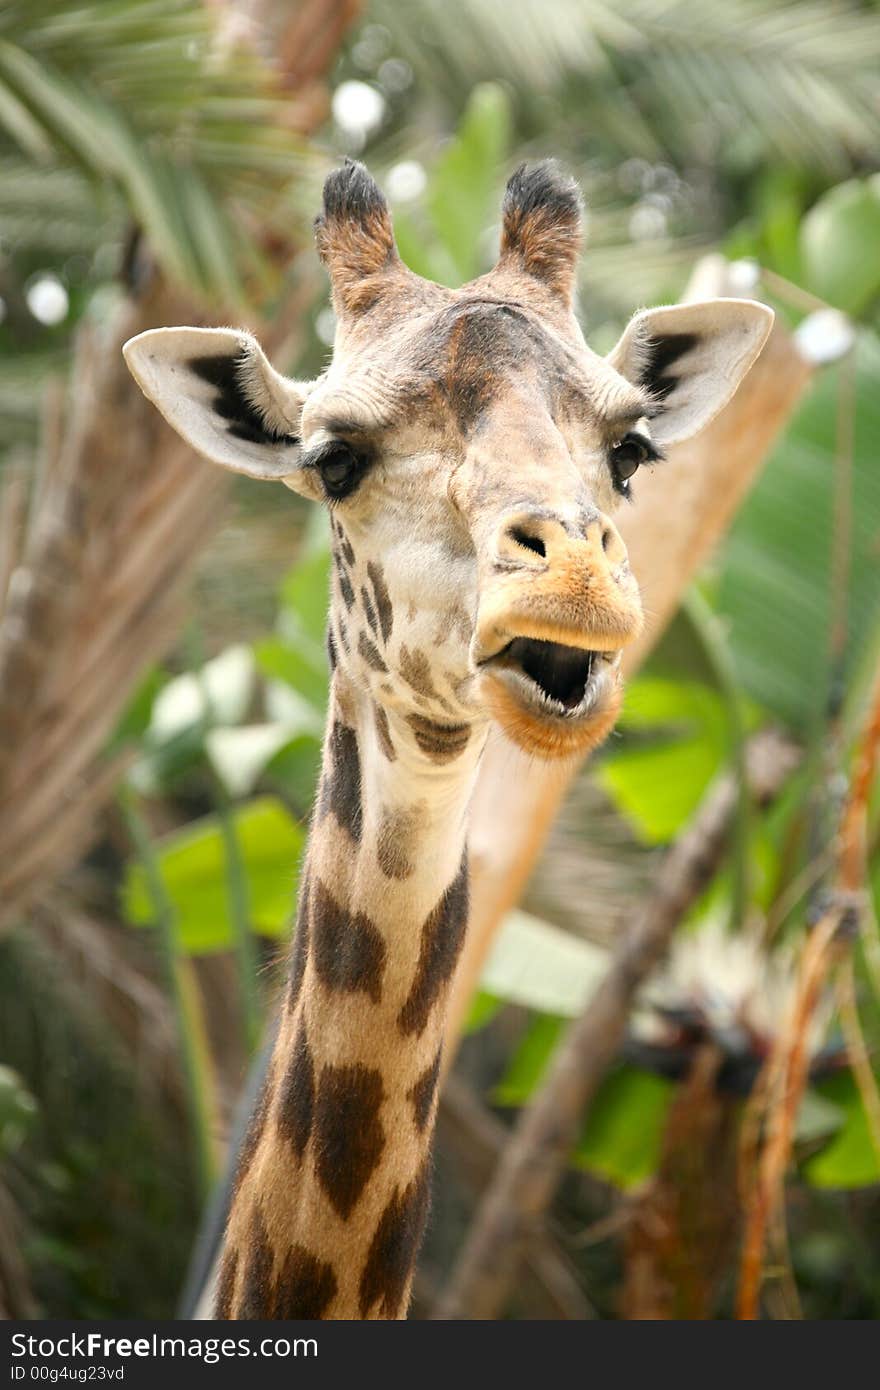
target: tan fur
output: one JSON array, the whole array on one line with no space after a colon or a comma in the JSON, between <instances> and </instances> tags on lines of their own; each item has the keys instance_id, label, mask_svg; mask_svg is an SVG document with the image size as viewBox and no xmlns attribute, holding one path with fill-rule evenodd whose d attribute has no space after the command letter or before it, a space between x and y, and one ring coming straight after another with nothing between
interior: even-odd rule
<instances>
[{"instance_id":1,"label":"tan fur","mask_svg":"<svg viewBox=\"0 0 880 1390\"><path fill-rule=\"evenodd\" d=\"M426 1160L432 1128L418 1129L409 1095L440 1049L450 979L440 995L423 1032L392 1048L388 1041L401 1035L396 1021L415 974L421 945L419 929L436 901L436 885L454 877L463 847L463 827L458 809L459 799L468 797L476 769L477 756L467 757L432 790L432 807L418 806L408 827L407 842L418 872L402 879L388 878L379 862L375 847L386 828L382 805L368 803L360 852L353 853L351 841L332 816L322 821L310 840L309 877L331 884L335 895L368 910L388 945L381 1002L373 1004L362 993L342 994L326 990L310 960L295 1014L284 1017L273 1060L269 1117L260 1143L241 1184L230 1218L226 1249L248 1252L255 1208L262 1213L274 1249L282 1251L303 1242L318 1259L332 1264L340 1287L324 1317L360 1317L358 1287L367 1248L394 1190L412 1181ZM379 1115L387 1146L350 1218L344 1219L334 1210L316 1178L314 1147L298 1160L279 1127L279 1098L286 1060L303 1019L316 1065L381 1067L385 1097ZM410 1281L408 1277L398 1315L405 1316ZM366 776L381 775L378 759ZM396 773L390 792L405 780ZM392 720L393 736L398 739L401 733ZM380 1316L374 1307L367 1316Z\"/></svg>"}]
</instances>

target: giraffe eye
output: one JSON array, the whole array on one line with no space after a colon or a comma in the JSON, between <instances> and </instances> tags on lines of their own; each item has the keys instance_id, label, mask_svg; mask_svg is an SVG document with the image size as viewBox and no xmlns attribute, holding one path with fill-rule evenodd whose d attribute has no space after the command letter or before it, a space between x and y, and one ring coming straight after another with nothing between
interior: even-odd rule
<instances>
[{"instance_id":1,"label":"giraffe eye","mask_svg":"<svg viewBox=\"0 0 880 1390\"><path fill-rule=\"evenodd\" d=\"M352 492L360 477L362 459L345 443L335 443L324 453L317 465L325 491L328 497L334 500L343 498Z\"/></svg>"},{"instance_id":2,"label":"giraffe eye","mask_svg":"<svg viewBox=\"0 0 880 1390\"><path fill-rule=\"evenodd\" d=\"M629 491L629 481L641 465L657 459L658 453L651 441L640 435L629 432L611 449L610 460L615 488L625 496Z\"/></svg>"}]
</instances>

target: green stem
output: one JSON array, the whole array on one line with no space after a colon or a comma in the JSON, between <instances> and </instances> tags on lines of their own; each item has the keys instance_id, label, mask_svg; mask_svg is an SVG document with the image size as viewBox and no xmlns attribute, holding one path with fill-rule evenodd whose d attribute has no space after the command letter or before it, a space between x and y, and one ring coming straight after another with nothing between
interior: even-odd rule
<instances>
[{"instance_id":1,"label":"green stem","mask_svg":"<svg viewBox=\"0 0 880 1390\"><path fill-rule=\"evenodd\" d=\"M195 1153L196 1177L201 1197L206 1200L213 1186L216 1172L211 1134L211 1090L207 1048L192 981L186 978L187 962L179 949L176 912L166 888L148 829L131 790L123 785L119 793L119 801L129 834L144 870L175 1020L184 1079L188 1112Z\"/></svg>"},{"instance_id":2,"label":"green stem","mask_svg":"<svg viewBox=\"0 0 880 1390\"><path fill-rule=\"evenodd\" d=\"M724 704L727 716L731 762L737 782L738 798L733 830L731 864L732 878L730 925L736 930L744 923L751 898L751 879L749 857L751 810L746 761L747 732L742 699L732 656L717 616L707 601L696 587L691 587L684 596L682 608L699 642L712 671Z\"/></svg>"},{"instance_id":3,"label":"green stem","mask_svg":"<svg viewBox=\"0 0 880 1390\"><path fill-rule=\"evenodd\" d=\"M252 1054L259 1044L262 1030L260 1001L257 989L257 955L251 926L248 884L229 797L221 778L215 774L214 783L219 825L223 839L229 905L245 1040L248 1054Z\"/></svg>"}]
</instances>

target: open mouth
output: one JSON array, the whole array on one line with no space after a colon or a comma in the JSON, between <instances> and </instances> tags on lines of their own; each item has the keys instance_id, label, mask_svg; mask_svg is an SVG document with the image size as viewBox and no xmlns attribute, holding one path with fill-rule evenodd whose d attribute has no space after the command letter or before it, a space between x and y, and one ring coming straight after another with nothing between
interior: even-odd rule
<instances>
[{"instance_id":1,"label":"open mouth","mask_svg":"<svg viewBox=\"0 0 880 1390\"><path fill-rule=\"evenodd\" d=\"M549 641L525 637L516 637L486 663L496 675L507 675L531 704L540 704L542 712L569 717L589 713L595 704L602 676L617 660L617 652L594 651Z\"/></svg>"}]
</instances>

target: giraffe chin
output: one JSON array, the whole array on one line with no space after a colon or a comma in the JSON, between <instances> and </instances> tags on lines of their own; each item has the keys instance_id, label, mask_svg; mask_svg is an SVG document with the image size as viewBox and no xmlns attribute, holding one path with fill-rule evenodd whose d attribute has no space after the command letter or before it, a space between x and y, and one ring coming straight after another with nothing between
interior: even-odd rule
<instances>
[{"instance_id":1,"label":"giraffe chin","mask_svg":"<svg viewBox=\"0 0 880 1390\"><path fill-rule=\"evenodd\" d=\"M600 745L612 730L619 714L622 698L622 685L619 673L619 653L593 653L591 666L581 699L576 703L565 703L549 694L526 671L505 662L503 655L482 665L479 674L479 694L489 714L515 744L527 753L550 760L586 754Z\"/></svg>"}]
</instances>

